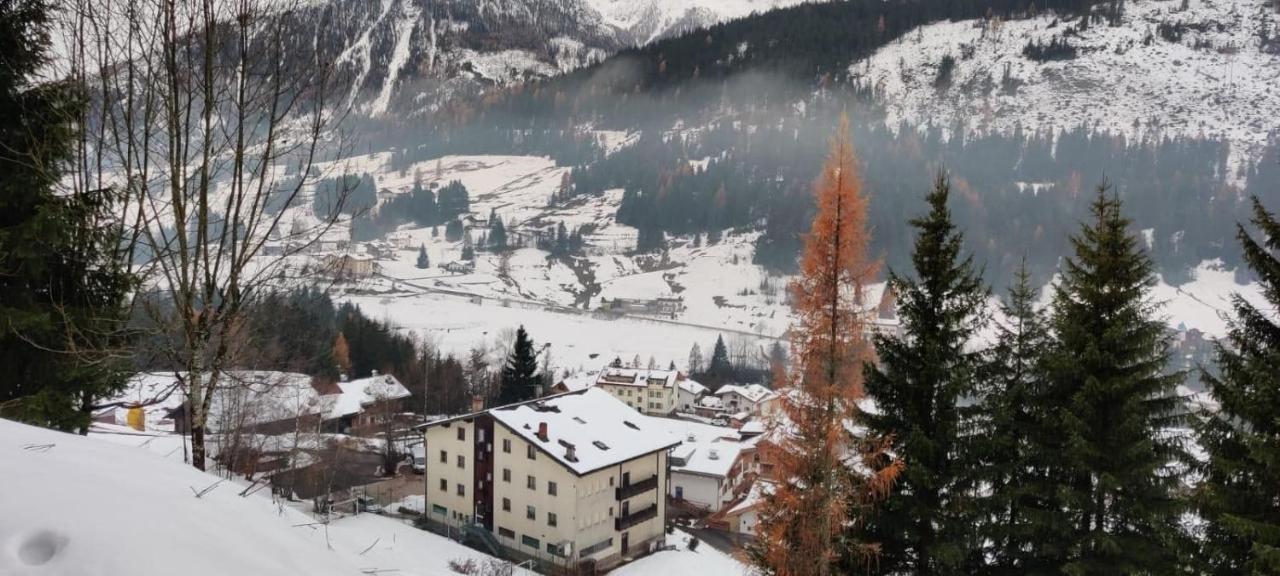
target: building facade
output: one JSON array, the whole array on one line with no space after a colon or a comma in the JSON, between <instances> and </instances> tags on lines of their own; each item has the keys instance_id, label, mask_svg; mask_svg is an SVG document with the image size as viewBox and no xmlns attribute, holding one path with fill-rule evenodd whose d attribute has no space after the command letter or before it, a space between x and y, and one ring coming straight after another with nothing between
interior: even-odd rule
<instances>
[{"instance_id":1,"label":"building facade","mask_svg":"<svg viewBox=\"0 0 1280 576\"><path fill-rule=\"evenodd\" d=\"M566 566L591 565L602 569L655 550L664 541L668 476L667 450L678 444L606 391L593 388L425 424L424 429L426 458L426 513L433 522L460 527L483 528L509 551Z\"/></svg>"}]
</instances>

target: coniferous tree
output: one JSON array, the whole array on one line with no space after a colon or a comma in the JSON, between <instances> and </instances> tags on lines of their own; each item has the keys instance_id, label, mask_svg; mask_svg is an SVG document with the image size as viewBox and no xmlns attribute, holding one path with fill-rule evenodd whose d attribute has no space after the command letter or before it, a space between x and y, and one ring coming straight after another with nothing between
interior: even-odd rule
<instances>
[{"instance_id":1,"label":"coniferous tree","mask_svg":"<svg viewBox=\"0 0 1280 576\"><path fill-rule=\"evenodd\" d=\"M978 552L973 523L973 494L974 466L967 446L966 417L959 401L974 394L981 365L981 353L969 349L970 341L986 320L985 304L988 293L972 263L972 256L963 256L963 235L955 228L947 205L951 185L941 172L927 198L929 213L910 222L918 232L912 257L916 275L912 278L890 273L889 284L897 295L902 334L879 333L874 339L880 365L867 365L867 390L876 401L877 411L867 416L868 427L874 434L894 437L894 454L907 465L889 499L869 524L871 539L881 544L879 570L883 573L946 574L970 571Z\"/></svg>"},{"instance_id":2,"label":"coniferous tree","mask_svg":"<svg viewBox=\"0 0 1280 576\"><path fill-rule=\"evenodd\" d=\"M1059 515L1045 525L1058 532L1044 534L1041 544L1048 552L1066 551L1061 570L1071 574L1174 574L1179 570L1180 555L1190 549L1178 529L1186 507L1176 494L1182 489L1180 467L1189 461L1176 430L1186 420L1175 390L1183 375L1165 373L1168 355L1168 335L1148 292L1155 281L1153 266L1121 210L1121 202L1103 184L1091 206L1092 218L1071 241L1075 254L1064 261L1061 281L1055 285L1050 322L1054 336L1053 349L1047 358L1047 403L1060 408L1050 423L1056 430L1058 441L1047 448L1057 450L1054 469L1049 471L1062 499Z\"/></svg>"},{"instance_id":3,"label":"coniferous tree","mask_svg":"<svg viewBox=\"0 0 1280 576\"><path fill-rule=\"evenodd\" d=\"M39 425L86 433L95 402L109 397L124 387L129 368L121 350L129 341L127 303L137 281L129 272L119 215L121 194L115 190L68 190L60 184L73 157L84 100L79 91L68 83L43 81L49 46L49 7L41 0L17 0L0 3L0 319L0 414Z\"/></svg>"},{"instance_id":4,"label":"coniferous tree","mask_svg":"<svg viewBox=\"0 0 1280 576\"><path fill-rule=\"evenodd\" d=\"M1247 265L1257 276L1271 309L1254 305L1237 294L1231 299L1235 313L1227 337L1228 344L1217 343L1216 353L1220 377L1205 371L1201 375L1218 406L1202 415L1196 427L1199 443L1209 456L1199 469L1204 478L1195 491L1195 504L1207 524L1201 553L1207 573L1216 576L1240 574L1271 575L1280 574L1280 323L1274 314L1280 303L1280 222L1254 197L1252 222L1263 236L1257 241L1240 225L1237 234Z\"/></svg>"},{"instance_id":5,"label":"coniferous tree","mask_svg":"<svg viewBox=\"0 0 1280 576\"><path fill-rule=\"evenodd\" d=\"M1034 306L1036 295L1025 262L1016 272L1007 298L1001 307L1003 320L997 325L997 340L992 349L979 389L981 412L974 455L980 464L979 480L987 484L989 493L980 504L980 535L988 542L986 574L1056 574L1056 567L1042 548L1042 531L1053 531L1043 526L1046 512L1053 509L1055 502L1050 496L1054 491L1046 472L1058 455L1045 450L1045 439L1056 437L1057 431L1046 424L1049 413L1059 408L1048 404L1045 397L1044 359L1049 350L1050 336L1046 317Z\"/></svg>"},{"instance_id":6,"label":"coniferous tree","mask_svg":"<svg viewBox=\"0 0 1280 576\"><path fill-rule=\"evenodd\" d=\"M878 265L868 257L869 234L866 229L866 206L849 137L847 118L843 117L828 158L815 189L818 207L806 244L800 275L792 286L797 323L792 332L797 367L777 383L789 388L780 396L786 424L774 430L778 456L776 489L766 495L759 528L759 544L753 551L753 560L762 571L780 576L820 576L839 573L841 560L854 558L859 565L874 560L875 547L845 536L849 525L860 526L869 508L888 491L900 469L899 463L878 470L886 445L881 442L856 443L845 430L864 395L862 365L873 356L865 335L865 287L874 278Z\"/></svg>"},{"instance_id":7,"label":"coniferous tree","mask_svg":"<svg viewBox=\"0 0 1280 576\"><path fill-rule=\"evenodd\" d=\"M495 212L491 217L488 241L488 245L492 250L499 251L505 250L508 246L507 234L505 226L501 218Z\"/></svg>"},{"instance_id":8,"label":"coniferous tree","mask_svg":"<svg viewBox=\"0 0 1280 576\"><path fill-rule=\"evenodd\" d=\"M522 324L517 331L513 348L502 370L498 401L500 405L515 403L536 398L538 394L538 386L541 380L537 373L538 364L534 345Z\"/></svg>"},{"instance_id":9,"label":"coniferous tree","mask_svg":"<svg viewBox=\"0 0 1280 576\"><path fill-rule=\"evenodd\" d=\"M727 348L723 340L723 336L718 336L713 349L713 353L709 362L706 373L709 382L718 385L733 380L734 376L734 369L728 357Z\"/></svg>"},{"instance_id":10,"label":"coniferous tree","mask_svg":"<svg viewBox=\"0 0 1280 576\"><path fill-rule=\"evenodd\" d=\"M420 245L420 249L419 253L417 257L416 266L419 269L426 269L430 267L430 262L429 257L425 249L425 245Z\"/></svg>"},{"instance_id":11,"label":"coniferous tree","mask_svg":"<svg viewBox=\"0 0 1280 576\"><path fill-rule=\"evenodd\" d=\"M469 261L473 261L475 258L475 249L469 232L462 232L462 247L460 256L462 260Z\"/></svg>"}]
</instances>

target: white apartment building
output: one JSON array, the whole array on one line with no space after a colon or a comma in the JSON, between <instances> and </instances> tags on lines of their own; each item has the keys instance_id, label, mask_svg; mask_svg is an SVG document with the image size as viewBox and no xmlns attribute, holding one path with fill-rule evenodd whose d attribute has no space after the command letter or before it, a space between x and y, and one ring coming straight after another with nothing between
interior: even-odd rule
<instances>
[{"instance_id":1,"label":"white apartment building","mask_svg":"<svg viewBox=\"0 0 1280 576\"><path fill-rule=\"evenodd\" d=\"M601 371L595 380L594 386L606 391L642 413L653 415L668 415L680 409L686 404L692 404L700 394L705 393L706 389L680 372L672 370L653 370L609 367Z\"/></svg>"},{"instance_id":2,"label":"white apartment building","mask_svg":"<svg viewBox=\"0 0 1280 576\"><path fill-rule=\"evenodd\" d=\"M568 566L587 564L603 569L654 550L664 541L668 476L667 451L680 442L601 388L581 390L424 424L426 458L426 515L435 523L453 526L484 527L504 548Z\"/></svg>"}]
</instances>

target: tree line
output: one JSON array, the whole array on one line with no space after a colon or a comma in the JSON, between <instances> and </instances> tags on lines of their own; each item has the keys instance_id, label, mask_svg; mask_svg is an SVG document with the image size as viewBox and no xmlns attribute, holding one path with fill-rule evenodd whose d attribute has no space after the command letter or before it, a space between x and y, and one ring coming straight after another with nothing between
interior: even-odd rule
<instances>
[{"instance_id":1,"label":"tree line","mask_svg":"<svg viewBox=\"0 0 1280 576\"><path fill-rule=\"evenodd\" d=\"M925 199L925 212L909 221L915 237L908 267L890 269L889 284L898 296L901 333L882 332L863 342L858 298L877 264L867 253L866 203L843 132L836 141L817 188L817 208L795 289L797 324L792 334L794 363L782 393L787 421L776 488L767 500L754 560L768 574L1272 574L1280 557L1280 439L1274 418L1280 405L1280 324L1273 307L1280 303L1280 221L1255 197L1250 222L1236 225L1244 260L1267 288L1266 308L1234 296L1231 330L1215 353L1221 376L1206 374L1208 398L1185 397L1178 387L1186 374L1166 369L1170 341L1151 289L1155 281L1154 264L1120 197L1106 183L1098 186L1045 308L1038 307L1026 266L1019 264L998 315L987 310L990 289L951 209L955 199L949 177L940 172ZM994 344L975 346L979 330L994 326Z\"/></svg>"}]
</instances>

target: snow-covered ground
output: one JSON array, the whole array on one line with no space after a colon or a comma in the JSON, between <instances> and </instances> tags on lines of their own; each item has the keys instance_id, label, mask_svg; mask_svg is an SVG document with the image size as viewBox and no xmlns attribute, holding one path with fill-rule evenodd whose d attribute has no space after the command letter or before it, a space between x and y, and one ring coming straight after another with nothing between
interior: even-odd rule
<instances>
[{"instance_id":1,"label":"snow-covered ground","mask_svg":"<svg viewBox=\"0 0 1280 576\"><path fill-rule=\"evenodd\" d=\"M1280 125L1280 52L1266 52L1260 48L1260 27L1268 25L1269 0L1188 0L1185 12L1179 2L1143 0L1123 4L1125 12L1120 27L1099 23L1066 38L1079 54L1072 60L1034 62L1021 54L1029 40L1046 43L1077 24L1049 14L1022 20L998 21L970 20L934 23L912 31L850 67L850 73L876 89L886 107L891 128L904 119L916 124L951 126L962 120L969 130L1011 132L1019 126L1025 131L1059 130L1083 125L1137 139L1170 136L1222 138L1232 143L1231 167L1238 167L1241 159L1255 155ZM1188 30L1178 43L1166 40L1156 31L1160 23L1180 23L1203 30ZM941 61L948 54L956 60L950 89L934 87ZM1007 67L1009 76L1021 86L1008 94L1000 88Z\"/></svg>"},{"instance_id":2,"label":"snow-covered ground","mask_svg":"<svg viewBox=\"0 0 1280 576\"><path fill-rule=\"evenodd\" d=\"M675 550L658 552L621 567L609 573L614 576L730 576L743 575L751 573L748 566L703 542L694 550L689 550L688 545L691 538L686 532L677 529L674 534L667 535L666 541L667 545L675 546Z\"/></svg>"},{"instance_id":3,"label":"snow-covered ground","mask_svg":"<svg viewBox=\"0 0 1280 576\"><path fill-rule=\"evenodd\" d=\"M470 558L485 563L487 556L442 537L415 528L399 520L368 514L338 519L324 526L308 515L259 491L243 497L239 483L201 472L163 455L171 435L118 435L120 443L71 435L0 420L0 467L6 477L0 495L0 574L16 576L166 575L178 571L187 576L290 576L301 574L324 576L357 576L376 572L415 576L450 576L449 561Z\"/></svg>"}]
</instances>

